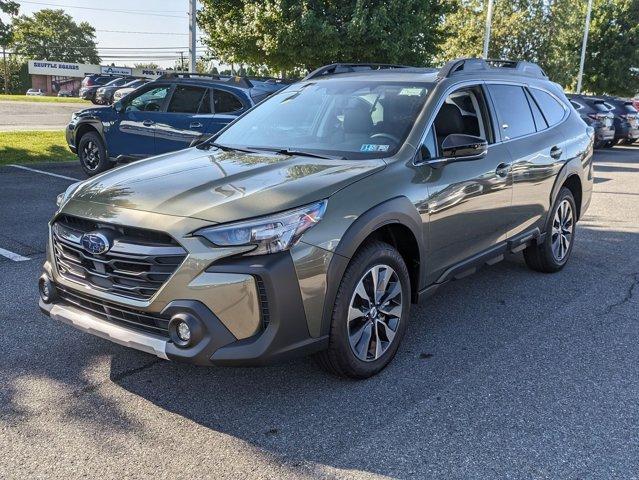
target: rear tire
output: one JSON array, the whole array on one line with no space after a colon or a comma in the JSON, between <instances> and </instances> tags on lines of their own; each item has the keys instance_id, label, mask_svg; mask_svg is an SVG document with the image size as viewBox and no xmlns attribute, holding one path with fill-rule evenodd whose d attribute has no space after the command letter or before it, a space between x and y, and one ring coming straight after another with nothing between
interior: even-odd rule
<instances>
[{"instance_id":1,"label":"rear tire","mask_svg":"<svg viewBox=\"0 0 639 480\"><path fill-rule=\"evenodd\" d=\"M557 272L565 266L571 254L575 239L576 213L575 201L571 192L568 188L562 187L550 213L546 227L546 236L543 243L539 245L531 245L524 250L524 258L528 267L533 270L545 273L552 273Z\"/></svg>"},{"instance_id":2,"label":"rear tire","mask_svg":"<svg viewBox=\"0 0 639 480\"><path fill-rule=\"evenodd\" d=\"M385 368L395 355L406 330L410 309L411 296L410 279L403 257L391 245L378 241L371 241L363 246L351 260L340 283L333 309L329 337L329 346L327 350L316 355L316 361L322 368L335 375L361 379L370 377Z\"/></svg>"},{"instance_id":3,"label":"rear tire","mask_svg":"<svg viewBox=\"0 0 639 480\"><path fill-rule=\"evenodd\" d=\"M615 141L613 140L609 140L611 141L608 141L603 144L603 148L611 148L615 145Z\"/></svg>"},{"instance_id":4,"label":"rear tire","mask_svg":"<svg viewBox=\"0 0 639 480\"><path fill-rule=\"evenodd\" d=\"M83 134L78 145L78 156L83 170L88 177L93 176L105 171L113 166L107 156L106 149L103 140L97 132L90 132Z\"/></svg>"}]
</instances>

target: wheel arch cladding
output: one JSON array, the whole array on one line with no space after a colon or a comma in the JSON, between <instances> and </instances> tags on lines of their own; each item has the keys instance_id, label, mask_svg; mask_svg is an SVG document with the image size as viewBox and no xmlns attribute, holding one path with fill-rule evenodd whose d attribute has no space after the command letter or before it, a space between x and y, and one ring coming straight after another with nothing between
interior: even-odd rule
<instances>
[{"instance_id":1,"label":"wheel arch cladding","mask_svg":"<svg viewBox=\"0 0 639 480\"><path fill-rule=\"evenodd\" d=\"M572 174L563 182L562 186L568 188L571 192L575 201L577 219L581 218L582 187L580 177L576 174Z\"/></svg>"},{"instance_id":2,"label":"wheel arch cladding","mask_svg":"<svg viewBox=\"0 0 639 480\"><path fill-rule=\"evenodd\" d=\"M414 303L417 299L417 293L422 287L424 275L424 261L426 248L423 236L422 220L414 206L406 197L397 197L371 208L356 219L341 238L327 272L328 286L325 298L322 319L322 333L326 334L330 326L332 311L339 286L350 260L362 245L372 239L377 239L393 245L399 252L405 260L411 280L411 295Z\"/></svg>"},{"instance_id":3,"label":"wheel arch cladding","mask_svg":"<svg viewBox=\"0 0 639 480\"><path fill-rule=\"evenodd\" d=\"M104 144L106 150L106 144L104 136L100 130L96 126L96 125L90 122L84 122L79 125L76 129L76 133L75 135L76 139L75 141L78 148L82 137L86 134L90 132L97 133L102 140Z\"/></svg>"}]
</instances>

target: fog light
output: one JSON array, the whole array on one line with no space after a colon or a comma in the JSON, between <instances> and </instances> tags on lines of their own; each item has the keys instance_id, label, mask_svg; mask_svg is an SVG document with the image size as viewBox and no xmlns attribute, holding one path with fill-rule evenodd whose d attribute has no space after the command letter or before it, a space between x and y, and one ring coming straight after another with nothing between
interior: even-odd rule
<instances>
[{"instance_id":1,"label":"fog light","mask_svg":"<svg viewBox=\"0 0 639 480\"><path fill-rule=\"evenodd\" d=\"M52 302L56 299L57 293L55 287L51 281L46 275L42 275L39 281L39 290L41 298L47 304Z\"/></svg>"},{"instance_id":2,"label":"fog light","mask_svg":"<svg viewBox=\"0 0 639 480\"><path fill-rule=\"evenodd\" d=\"M177 325L176 333L180 340L184 342L189 342L191 338L191 331L189 326L186 322L182 321L180 321Z\"/></svg>"}]
</instances>

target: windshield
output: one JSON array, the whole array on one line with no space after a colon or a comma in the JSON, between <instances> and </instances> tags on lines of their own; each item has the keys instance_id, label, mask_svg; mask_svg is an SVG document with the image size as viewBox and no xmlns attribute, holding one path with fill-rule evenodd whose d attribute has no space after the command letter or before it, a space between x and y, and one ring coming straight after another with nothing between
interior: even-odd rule
<instances>
[{"instance_id":1,"label":"windshield","mask_svg":"<svg viewBox=\"0 0 639 480\"><path fill-rule=\"evenodd\" d=\"M320 82L295 85L284 91L276 94L238 120L214 140L217 144L229 147L249 149L285 150L356 159L378 158L393 155L404 142L424 104L428 91L427 84L385 83L370 81L326 80Z\"/></svg>"}]
</instances>

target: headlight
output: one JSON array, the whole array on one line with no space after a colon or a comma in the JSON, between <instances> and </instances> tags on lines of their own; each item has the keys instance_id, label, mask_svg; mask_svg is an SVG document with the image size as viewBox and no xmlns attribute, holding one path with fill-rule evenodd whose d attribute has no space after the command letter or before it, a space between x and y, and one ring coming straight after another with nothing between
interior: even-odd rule
<instances>
[{"instance_id":1,"label":"headlight","mask_svg":"<svg viewBox=\"0 0 639 480\"><path fill-rule=\"evenodd\" d=\"M255 245L255 248L244 255L257 255L280 252L287 250L296 244L304 232L310 229L321 220L326 209L327 201L324 200L307 206L275 215L232 224L210 227L197 231L195 235L203 237L215 245L221 247Z\"/></svg>"},{"instance_id":2,"label":"headlight","mask_svg":"<svg viewBox=\"0 0 639 480\"><path fill-rule=\"evenodd\" d=\"M58 208L62 207L62 206L77 189L83 182L81 181L73 184L68 187L65 191L65 192L59 194L56 199L56 205Z\"/></svg>"}]
</instances>

